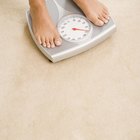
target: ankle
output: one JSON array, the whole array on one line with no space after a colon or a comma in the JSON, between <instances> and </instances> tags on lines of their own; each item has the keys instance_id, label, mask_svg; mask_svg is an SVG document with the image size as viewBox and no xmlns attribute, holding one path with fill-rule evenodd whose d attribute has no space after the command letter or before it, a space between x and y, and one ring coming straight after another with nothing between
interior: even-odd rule
<instances>
[{"instance_id":1,"label":"ankle","mask_svg":"<svg viewBox=\"0 0 140 140\"><path fill-rule=\"evenodd\" d=\"M32 1L34 0L29 0L30 9L33 10L37 10L41 9L39 10L46 8L46 6L44 1L39 0L35 1L37 0Z\"/></svg>"}]
</instances>

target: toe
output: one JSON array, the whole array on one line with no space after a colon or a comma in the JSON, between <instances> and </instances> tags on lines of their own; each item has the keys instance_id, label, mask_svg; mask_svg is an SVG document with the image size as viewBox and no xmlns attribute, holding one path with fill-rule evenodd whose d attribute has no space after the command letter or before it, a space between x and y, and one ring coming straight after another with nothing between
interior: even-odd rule
<instances>
[{"instance_id":1,"label":"toe","mask_svg":"<svg viewBox=\"0 0 140 140\"><path fill-rule=\"evenodd\" d=\"M102 20L98 19L95 23L95 25L99 26L103 26L104 24L104 22Z\"/></svg>"},{"instance_id":2,"label":"toe","mask_svg":"<svg viewBox=\"0 0 140 140\"><path fill-rule=\"evenodd\" d=\"M108 21L104 16L100 16L100 18L98 18L104 22L104 23L108 23Z\"/></svg>"},{"instance_id":3,"label":"toe","mask_svg":"<svg viewBox=\"0 0 140 140\"><path fill-rule=\"evenodd\" d=\"M109 20L111 18L106 14L104 12L103 17L107 20Z\"/></svg>"},{"instance_id":4,"label":"toe","mask_svg":"<svg viewBox=\"0 0 140 140\"><path fill-rule=\"evenodd\" d=\"M103 26L104 24L105 23L96 16L92 15L93 16L89 16L88 18L91 22L97 26Z\"/></svg>"},{"instance_id":5,"label":"toe","mask_svg":"<svg viewBox=\"0 0 140 140\"><path fill-rule=\"evenodd\" d=\"M47 48L50 48L50 44L48 39L46 39L46 44Z\"/></svg>"},{"instance_id":6,"label":"toe","mask_svg":"<svg viewBox=\"0 0 140 140\"><path fill-rule=\"evenodd\" d=\"M50 42L51 48L54 48L55 47L54 40L53 38L50 38Z\"/></svg>"},{"instance_id":7,"label":"toe","mask_svg":"<svg viewBox=\"0 0 140 140\"><path fill-rule=\"evenodd\" d=\"M45 48L46 46L46 44L45 37L43 37L41 38L42 42L42 44Z\"/></svg>"},{"instance_id":8,"label":"toe","mask_svg":"<svg viewBox=\"0 0 140 140\"><path fill-rule=\"evenodd\" d=\"M42 43L40 36L36 35L35 34L37 42L41 45Z\"/></svg>"},{"instance_id":9,"label":"toe","mask_svg":"<svg viewBox=\"0 0 140 140\"><path fill-rule=\"evenodd\" d=\"M62 41L60 37L56 36L55 38L55 42L54 40L56 46L60 46L62 43Z\"/></svg>"},{"instance_id":10,"label":"toe","mask_svg":"<svg viewBox=\"0 0 140 140\"><path fill-rule=\"evenodd\" d=\"M109 14L108 10L104 9L103 10L103 11L105 14L109 16Z\"/></svg>"}]
</instances>

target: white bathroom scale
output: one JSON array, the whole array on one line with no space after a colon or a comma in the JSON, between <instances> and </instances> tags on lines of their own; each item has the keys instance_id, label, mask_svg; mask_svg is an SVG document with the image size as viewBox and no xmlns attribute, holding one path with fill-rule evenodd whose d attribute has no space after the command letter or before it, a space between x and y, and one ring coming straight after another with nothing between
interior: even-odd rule
<instances>
[{"instance_id":1,"label":"white bathroom scale","mask_svg":"<svg viewBox=\"0 0 140 140\"><path fill-rule=\"evenodd\" d=\"M101 27L96 26L89 21L84 15L82 11L77 7L73 0L47 0L46 3L49 13L53 21L56 26L59 33L62 39L62 45L58 47L58 46L54 48L45 48L37 42L32 29L32 20L30 15L30 11L29 9L26 13L27 21L30 33L37 46L41 51L48 59L54 63L68 58L81 53L88 50L92 48L106 39L110 36L111 36L114 31L115 33L116 27L116 26L111 17L109 21L109 22L103 26Z\"/></svg>"}]
</instances>

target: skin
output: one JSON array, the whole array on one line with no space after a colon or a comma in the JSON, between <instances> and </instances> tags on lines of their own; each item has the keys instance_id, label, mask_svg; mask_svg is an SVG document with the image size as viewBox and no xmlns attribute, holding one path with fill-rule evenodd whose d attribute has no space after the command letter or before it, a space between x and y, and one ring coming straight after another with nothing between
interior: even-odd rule
<instances>
[{"instance_id":1,"label":"skin","mask_svg":"<svg viewBox=\"0 0 140 140\"><path fill-rule=\"evenodd\" d=\"M98 26L102 26L107 23L108 23L109 19L109 13L107 7L101 3L97 0L74 0L74 1L81 9L89 20L93 23Z\"/></svg>"},{"instance_id":2,"label":"skin","mask_svg":"<svg viewBox=\"0 0 140 140\"><path fill-rule=\"evenodd\" d=\"M45 0L29 0L31 14L32 20L33 30L36 38L39 44L43 45L44 47L53 48L57 46L60 46L62 42L62 40L51 18L45 5ZM89 20L94 24L98 26L102 26L108 22L109 20L109 13L107 8L101 3L97 0L73 0L81 9Z\"/></svg>"}]
</instances>

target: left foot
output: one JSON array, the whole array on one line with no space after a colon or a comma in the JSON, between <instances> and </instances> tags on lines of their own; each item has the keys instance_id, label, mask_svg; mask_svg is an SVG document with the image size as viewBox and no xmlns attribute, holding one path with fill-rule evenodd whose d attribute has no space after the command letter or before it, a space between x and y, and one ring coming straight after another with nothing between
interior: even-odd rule
<instances>
[{"instance_id":1,"label":"left foot","mask_svg":"<svg viewBox=\"0 0 140 140\"><path fill-rule=\"evenodd\" d=\"M74 0L74 1L81 9L89 20L94 24L98 26L102 26L106 23L108 23L109 19L109 13L107 8L105 7L107 6L105 6L97 0Z\"/></svg>"}]
</instances>

